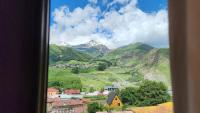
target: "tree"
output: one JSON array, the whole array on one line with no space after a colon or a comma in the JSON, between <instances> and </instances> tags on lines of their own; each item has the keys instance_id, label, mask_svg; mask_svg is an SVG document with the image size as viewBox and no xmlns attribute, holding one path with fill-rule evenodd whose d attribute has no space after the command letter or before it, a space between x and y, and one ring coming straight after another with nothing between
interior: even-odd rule
<instances>
[{"instance_id":1,"label":"tree","mask_svg":"<svg viewBox=\"0 0 200 113\"><path fill-rule=\"evenodd\" d=\"M99 71L103 71L107 68L107 64L105 63L99 63L97 68Z\"/></svg>"},{"instance_id":2,"label":"tree","mask_svg":"<svg viewBox=\"0 0 200 113\"><path fill-rule=\"evenodd\" d=\"M82 87L82 83L80 78L78 77L67 77L67 79L62 79L63 84L63 88L66 89L80 89L81 91Z\"/></svg>"},{"instance_id":3,"label":"tree","mask_svg":"<svg viewBox=\"0 0 200 113\"><path fill-rule=\"evenodd\" d=\"M91 103L87 105L88 107L88 113L96 113L98 111L103 111L103 105L99 103L95 102L94 102L92 103Z\"/></svg>"},{"instance_id":4,"label":"tree","mask_svg":"<svg viewBox=\"0 0 200 113\"><path fill-rule=\"evenodd\" d=\"M90 87L89 92L94 92L96 90L92 87Z\"/></svg>"},{"instance_id":5,"label":"tree","mask_svg":"<svg viewBox=\"0 0 200 113\"><path fill-rule=\"evenodd\" d=\"M120 98L124 104L131 105L136 105L138 101L138 93L136 88L132 87L128 87L126 88L121 90L120 93Z\"/></svg>"},{"instance_id":6,"label":"tree","mask_svg":"<svg viewBox=\"0 0 200 113\"><path fill-rule=\"evenodd\" d=\"M164 83L161 82L149 81L146 80L142 82L138 90L139 102L138 106L147 106L160 104L166 102L170 100L170 94L169 96L167 88L164 84Z\"/></svg>"},{"instance_id":7,"label":"tree","mask_svg":"<svg viewBox=\"0 0 200 113\"><path fill-rule=\"evenodd\" d=\"M121 90L120 93L120 97L123 103L128 105L145 106L150 106L160 104L166 102L170 100L170 95L168 94L167 87L163 84L165 83L152 81L145 80L140 84L139 88L129 87Z\"/></svg>"},{"instance_id":8,"label":"tree","mask_svg":"<svg viewBox=\"0 0 200 113\"><path fill-rule=\"evenodd\" d=\"M104 92L104 88L101 88L100 91L102 94Z\"/></svg>"},{"instance_id":9,"label":"tree","mask_svg":"<svg viewBox=\"0 0 200 113\"><path fill-rule=\"evenodd\" d=\"M118 95L119 97L120 91L119 89L118 89L115 90L116 95Z\"/></svg>"},{"instance_id":10,"label":"tree","mask_svg":"<svg viewBox=\"0 0 200 113\"><path fill-rule=\"evenodd\" d=\"M60 87L58 88L63 87L63 83L58 81L51 81L53 82L48 82L48 87Z\"/></svg>"},{"instance_id":11,"label":"tree","mask_svg":"<svg viewBox=\"0 0 200 113\"><path fill-rule=\"evenodd\" d=\"M71 72L75 74L79 74L80 72L78 67L73 67L75 68L72 68Z\"/></svg>"}]
</instances>

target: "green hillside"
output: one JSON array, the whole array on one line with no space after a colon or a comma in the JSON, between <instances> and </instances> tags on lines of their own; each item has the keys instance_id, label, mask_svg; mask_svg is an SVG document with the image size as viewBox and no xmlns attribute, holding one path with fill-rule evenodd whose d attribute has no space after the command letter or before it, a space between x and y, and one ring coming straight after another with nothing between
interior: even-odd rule
<instances>
[{"instance_id":1,"label":"green hillside","mask_svg":"<svg viewBox=\"0 0 200 113\"><path fill-rule=\"evenodd\" d=\"M72 60L83 61L88 61L93 58L91 56L87 54L76 50L70 47L60 46L54 45L50 45L49 54L49 58L50 64L58 62L63 62Z\"/></svg>"},{"instance_id":2,"label":"green hillside","mask_svg":"<svg viewBox=\"0 0 200 113\"><path fill-rule=\"evenodd\" d=\"M103 59L107 59L107 60L111 61L118 66L122 67L128 67L132 69L133 70L137 70L140 74L144 75L144 78L147 79L159 81L161 81L165 83L169 86L171 87L170 71L169 64L169 49L165 48L153 48L153 47L146 44L141 43L137 43L135 44L131 44L114 50L110 52L103 57Z\"/></svg>"},{"instance_id":3,"label":"green hillside","mask_svg":"<svg viewBox=\"0 0 200 113\"><path fill-rule=\"evenodd\" d=\"M66 80L73 79L81 80L82 86L82 90L87 91L92 87L99 91L102 88L107 85L112 85L114 84L119 86L119 88L123 88L129 86L135 86L143 80L146 79L164 82L170 90L171 88L170 70L169 65L169 49L155 48L146 44L140 43L135 43L137 44L132 44L118 48L109 52L103 56L98 59L92 57L87 54L71 48L67 47L52 45L50 47L50 62L53 63L57 62L56 65L60 67L52 66L49 67L49 83L53 83L59 81L66 85L60 87L69 87L65 81ZM103 63L106 64L105 70L101 71L98 70L98 66ZM78 71L77 73L73 73L74 66L76 66ZM112 65L109 65L111 61ZM63 65L59 65L60 62Z\"/></svg>"},{"instance_id":4,"label":"green hillside","mask_svg":"<svg viewBox=\"0 0 200 113\"><path fill-rule=\"evenodd\" d=\"M118 64L118 65L129 66L136 64L138 64L142 59L145 55L146 54L151 50L154 48L146 44L140 43L134 43L136 44L132 44L118 48L110 52L101 58L106 59L112 61Z\"/></svg>"}]
</instances>

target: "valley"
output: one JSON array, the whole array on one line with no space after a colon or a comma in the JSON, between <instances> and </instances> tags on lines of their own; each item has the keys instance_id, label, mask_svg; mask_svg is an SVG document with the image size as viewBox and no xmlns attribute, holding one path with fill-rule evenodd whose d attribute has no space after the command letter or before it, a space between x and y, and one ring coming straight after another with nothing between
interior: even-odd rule
<instances>
[{"instance_id":1,"label":"valley","mask_svg":"<svg viewBox=\"0 0 200 113\"><path fill-rule=\"evenodd\" d=\"M82 86L81 86L84 91L89 91L90 88L94 88L96 90L101 90L104 86L111 85L115 85L122 89L131 86L135 86L145 79L157 81L160 81L166 84L169 90L171 90L171 84L169 62L169 48L155 48L149 45L142 43L138 43L132 44L111 50L107 48L107 47L92 40L86 44L83 44L75 46L64 46L50 45L50 58L49 63L50 61L49 72L49 84L51 87L54 82L62 81L63 82L67 79L71 78L76 79L80 79ZM100 65L106 69L100 70ZM77 73L72 71L73 70L79 71ZM63 89L66 87L62 85ZM62 86L56 86L61 87Z\"/></svg>"}]
</instances>

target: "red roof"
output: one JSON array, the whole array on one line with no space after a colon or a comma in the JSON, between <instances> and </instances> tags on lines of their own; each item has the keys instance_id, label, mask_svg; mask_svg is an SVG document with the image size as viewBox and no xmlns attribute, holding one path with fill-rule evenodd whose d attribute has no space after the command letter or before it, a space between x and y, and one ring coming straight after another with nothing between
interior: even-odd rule
<instances>
[{"instance_id":1,"label":"red roof","mask_svg":"<svg viewBox=\"0 0 200 113\"><path fill-rule=\"evenodd\" d=\"M59 92L59 90L55 88L51 87L53 88L48 88L48 92Z\"/></svg>"},{"instance_id":2,"label":"red roof","mask_svg":"<svg viewBox=\"0 0 200 113\"><path fill-rule=\"evenodd\" d=\"M47 102L50 103L51 103L55 102L60 101L60 98L58 97L56 98L47 98Z\"/></svg>"},{"instance_id":3,"label":"red roof","mask_svg":"<svg viewBox=\"0 0 200 113\"><path fill-rule=\"evenodd\" d=\"M84 98L82 99L83 103L87 103L91 102L91 99L88 99Z\"/></svg>"},{"instance_id":4,"label":"red roof","mask_svg":"<svg viewBox=\"0 0 200 113\"><path fill-rule=\"evenodd\" d=\"M80 90L78 89L67 89L63 91L65 92L63 93L68 94L80 94Z\"/></svg>"},{"instance_id":5,"label":"red roof","mask_svg":"<svg viewBox=\"0 0 200 113\"><path fill-rule=\"evenodd\" d=\"M78 99L71 99L73 100L68 100L67 103L67 105L79 105L83 104L83 101Z\"/></svg>"},{"instance_id":6,"label":"red roof","mask_svg":"<svg viewBox=\"0 0 200 113\"><path fill-rule=\"evenodd\" d=\"M70 100L62 100L53 102L53 106L58 107L65 106L69 106L82 105L83 103L83 101L79 99L72 99Z\"/></svg>"}]
</instances>

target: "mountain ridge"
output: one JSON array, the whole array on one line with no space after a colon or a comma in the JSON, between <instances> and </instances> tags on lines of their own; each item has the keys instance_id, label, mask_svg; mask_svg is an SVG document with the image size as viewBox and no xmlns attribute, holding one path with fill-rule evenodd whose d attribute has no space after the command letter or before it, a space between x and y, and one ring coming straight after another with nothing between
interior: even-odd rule
<instances>
[{"instance_id":1,"label":"mountain ridge","mask_svg":"<svg viewBox=\"0 0 200 113\"><path fill-rule=\"evenodd\" d=\"M52 44L48 47L50 48L49 51L49 60L50 64L55 63L61 61L68 61L73 60L84 61L88 61L93 58L92 57L92 56L89 55L82 52L76 50L70 47L66 46L60 46L53 44Z\"/></svg>"},{"instance_id":2,"label":"mountain ridge","mask_svg":"<svg viewBox=\"0 0 200 113\"><path fill-rule=\"evenodd\" d=\"M104 55L106 53L110 51L110 49L106 46L102 44L95 41L96 40L92 40L86 43L73 46L71 47L73 48L80 51L85 52L90 55L96 57L100 57Z\"/></svg>"},{"instance_id":3,"label":"mountain ridge","mask_svg":"<svg viewBox=\"0 0 200 113\"><path fill-rule=\"evenodd\" d=\"M87 81L91 81L97 84L98 88L102 87L106 84L116 83L121 84L122 87L126 86L130 86L134 85L135 80L136 80L134 76L145 79L158 81L162 81L167 85L170 90L171 88L171 83L169 63L169 48L155 48L147 44L143 43L134 43L136 44L131 44L117 48L108 52L101 56L97 57L96 56L83 51L79 51L79 50L72 47L59 46L55 45L50 45L50 57L49 55L50 64L55 64L59 66L60 62L65 66L73 67L74 66L80 66L80 68L86 68L87 73L83 73L77 74L83 81L84 87L93 87ZM95 70L99 63L105 63L108 62L112 65L105 70L106 71L101 71ZM69 76L76 76L72 73L68 71ZM63 77L68 75L63 73ZM52 67L52 69L58 70L56 69ZM85 78L86 75L89 78ZM50 76L55 76L54 74ZM134 80L133 82L132 84L132 80Z\"/></svg>"}]
</instances>

